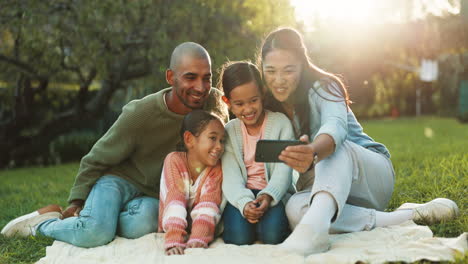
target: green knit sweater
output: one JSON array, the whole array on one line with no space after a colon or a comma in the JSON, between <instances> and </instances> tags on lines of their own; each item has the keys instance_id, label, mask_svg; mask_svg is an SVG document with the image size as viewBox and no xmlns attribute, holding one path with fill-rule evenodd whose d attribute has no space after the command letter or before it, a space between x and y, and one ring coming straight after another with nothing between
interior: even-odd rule
<instances>
[{"instance_id":1,"label":"green knit sweater","mask_svg":"<svg viewBox=\"0 0 468 264\"><path fill-rule=\"evenodd\" d=\"M158 198L159 194L160 179L163 163L167 154L175 150L176 145L180 142L179 131L184 116L172 112L168 109L164 101L164 94L173 88L167 88L138 100L134 100L125 105L120 116L112 126L95 144L87 155L82 158L77 176L69 197L69 202L75 199L86 199L92 187L99 178L104 175L112 175L120 177L132 183L145 195ZM212 88L204 109L217 115L225 121L229 120L227 107L221 100L222 93L217 88Z\"/></svg>"}]
</instances>

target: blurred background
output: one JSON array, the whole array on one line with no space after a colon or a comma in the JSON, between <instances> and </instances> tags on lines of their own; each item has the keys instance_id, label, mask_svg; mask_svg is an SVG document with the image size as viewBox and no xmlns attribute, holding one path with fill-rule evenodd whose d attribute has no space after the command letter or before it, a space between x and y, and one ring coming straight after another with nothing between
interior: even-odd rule
<instances>
[{"instance_id":1,"label":"blurred background","mask_svg":"<svg viewBox=\"0 0 468 264\"><path fill-rule=\"evenodd\" d=\"M214 77L213 83L217 82L217 70L225 61L247 59L254 61L262 40L267 33L280 26L292 26L303 33L313 62L325 70L342 76L350 92L353 110L359 119L394 118L428 115L456 118L462 122L468 121L468 0L218 0L47 0L0 0L0 168L34 165L45 165L79 160L114 121L127 102L167 87L164 73L169 63L170 54L176 45L184 41L193 41L202 44L212 56Z\"/></svg>"}]
</instances>

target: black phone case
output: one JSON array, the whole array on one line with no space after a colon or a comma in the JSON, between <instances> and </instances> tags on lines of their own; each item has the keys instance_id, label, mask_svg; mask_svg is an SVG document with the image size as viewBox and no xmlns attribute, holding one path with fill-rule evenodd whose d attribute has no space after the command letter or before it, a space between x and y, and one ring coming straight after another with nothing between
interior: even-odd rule
<instances>
[{"instance_id":1,"label":"black phone case","mask_svg":"<svg viewBox=\"0 0 468 264\"><path fill-rule=\"evenodd\" d=\"M257 162L283 162L277 158L282 151L288 146L304 144L304 142L297 140L259 140L256 145L255 160Z\"/></svg>"}]
</instances>

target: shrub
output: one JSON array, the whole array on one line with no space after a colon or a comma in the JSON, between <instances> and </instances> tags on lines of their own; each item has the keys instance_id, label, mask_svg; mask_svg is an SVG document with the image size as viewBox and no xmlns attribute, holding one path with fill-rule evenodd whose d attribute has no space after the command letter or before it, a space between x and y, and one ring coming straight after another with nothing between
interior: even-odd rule
<instances>
[{"instance_id":1,"label":"shrub","mask_svg":"<svg viewBox=\"0 0 468 264\"><path fill-rule=\"evenodd\" d=\"M99 136L97 132L85 130L83 131L79 131L60 136L52 142L49 146L50 156L55 163L58 163L74 161L78 161L86 154L87 154L96 141L99 139L100 135Z\"/></svg>"}]
</instances>

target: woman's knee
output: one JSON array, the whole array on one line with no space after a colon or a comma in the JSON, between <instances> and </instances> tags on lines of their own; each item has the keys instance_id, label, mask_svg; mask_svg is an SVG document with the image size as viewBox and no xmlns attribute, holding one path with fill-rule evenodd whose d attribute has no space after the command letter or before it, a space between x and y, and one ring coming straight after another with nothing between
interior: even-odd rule
<instances>
[{"instance_id":1,"label":"woman's knee","mask_svg":"<svg viewBox=\"0 0 468 264\"><path fill-rule=\"evenodd\" d=\"M296 194L291 197L285 207L285 212L290 225L291 229L294 229L297 224L298 224L309 207L309 205L308 200L310 196L310 192L306 192L304 193Z\"/></svg>"}]
</instances>

